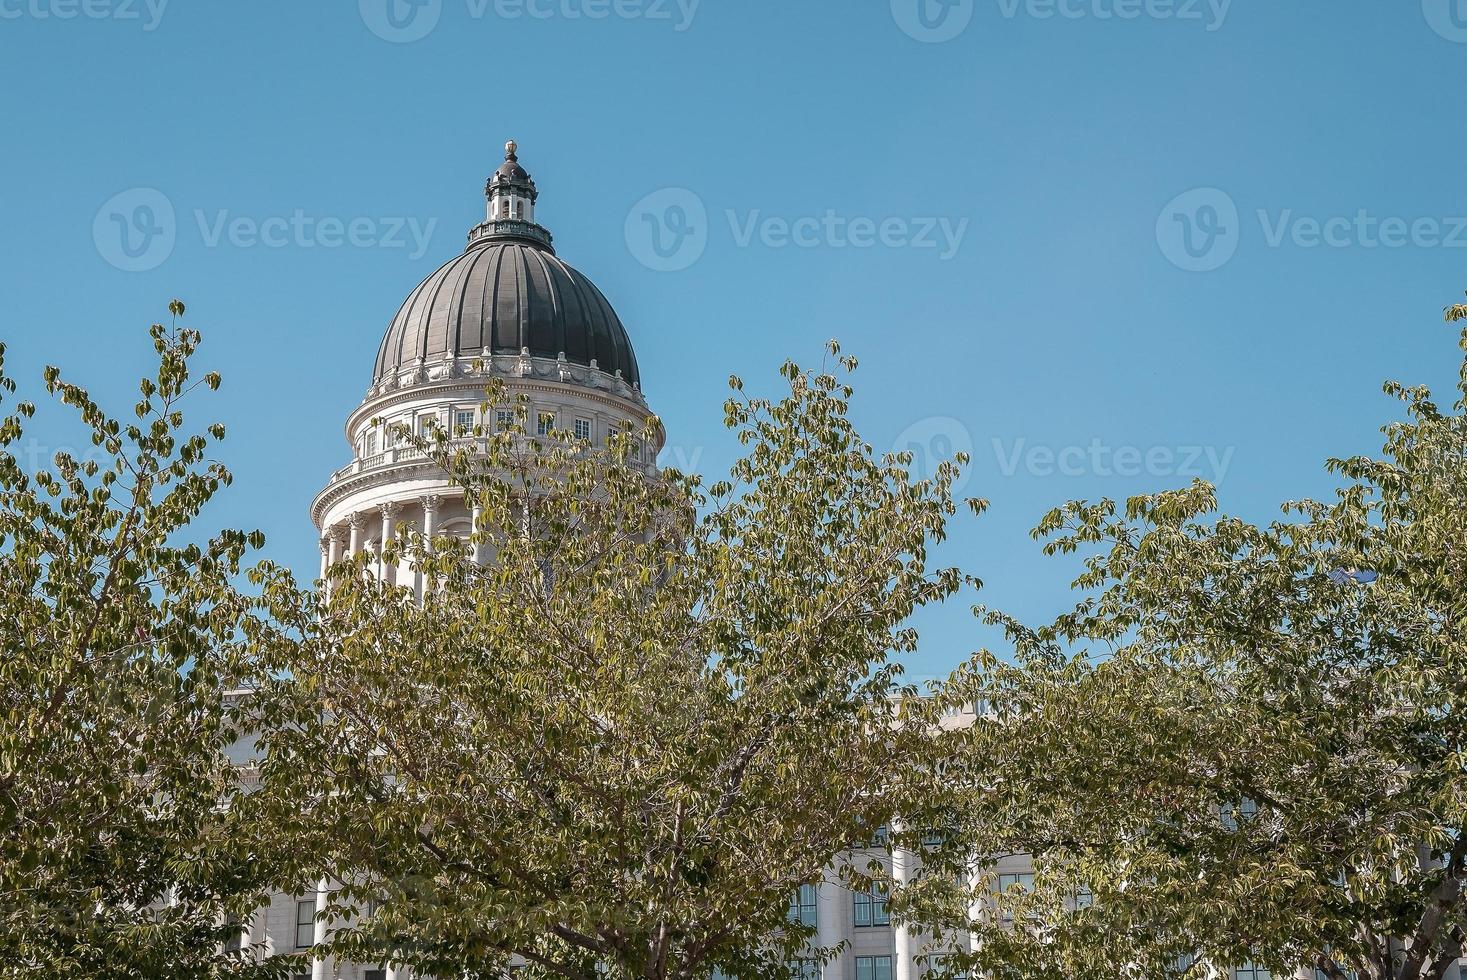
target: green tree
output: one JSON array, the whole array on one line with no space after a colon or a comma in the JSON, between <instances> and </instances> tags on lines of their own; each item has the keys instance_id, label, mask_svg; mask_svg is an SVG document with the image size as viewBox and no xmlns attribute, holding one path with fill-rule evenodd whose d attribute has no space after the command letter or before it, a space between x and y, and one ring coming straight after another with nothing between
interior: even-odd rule
<instances>
[{"instance_id":1,"label":"green tree","mask_svg":"<svg viewBox=\"0 0 1467 980\"><path fill-rule=\"evenodd\" d=\"M274 692L297 707L294 720L269 734L268 792L298 808L309 839L297 849L323 855L333 880L334 953L357 960L402 962L439 975L497 976L511 960L542 976L693 978L717 969L739 976L785 976L814 930L788 920L791 898L802 883L814 882L844 848L866 842L901 802L886 792L896 771L931 745L922 728L900 725L911 691L890 656L913 649L912 612L961 588L957 571L928 569L927 552L953 513L954 461L923 482L910 480L902 459L876 459L847 418L851 390L833 369L811 372L787 364L788 393L776 400L745 397L736 378L725 411L747 452L716 486L670 470L652 474L630 462L630 434L599 450L559 434L532 440L521 432L475 432L472 451L440 435L426 447L483 513L471 542L401 536L391 554L406 553L431 583L422 599L369 578L362 563L338 565L327 603L278 613L310 635L286 665L294 680Z\"/></svg>"},{"instance_id":2,"label":"green tree","mask_svg":"<svg viewBox=\"0 0 1467 980\"><path fill-rule=\"evenodd\" d=\"M193 389L218 387L219 375L192 376L188 365L200 335L176 325L184 306L173 302L174 326L151 328L158 372L142 381L132 421L117 420L55 368L45 370L45 389L77 413L90 447L86 452L56 451L50 469L32 473L17 455L35 407L22 401L0 421L0 769L0 975L63 977L196 977L269 972L224 949L235 931L225 923L254 909L266 886L264 858L251 847L254 832L232 805L243 789L226 751L249 727L241 703L226 696L232 685L249 678L252 602L232 586L259 532L202 533L196 523L204 504L231 481L229 471L206 455L225 432L216 424L197 434L185 430L180 405ZM0 349L0 398L16 393Z\"/></svg>"},{"instance_id":3,"label":"green tree","mask_svg":"<svg viewBox=\"0 0 1467 980\"><path fill-rule=\"evenodd\" d=\"M1302 965L1334 980L1353 975L1380 980L1437 980L1462 953L1467 916L1467 420L1467 360L1454 410L1442 411L1425 388L1388 384L1384 391L1404 404L1405 417L1386 426L1383 455L1329 461L1341 484L1334 501L1287 503L1283 520L1263 526L1217 514L1215 492L1204 484L1115 503L1073 502L1051 512L1036 530L1047 552L1085 556L1076 608L1039 630L996 614L1018 651L1010 662L984 652L953 676L946 698L991 707L985 721L951 736L945 780L931 795L932 812L962 827L951 846L929 856L926 876L903 897L905 911L975 940L968 964L1002 977L1203 975L1203 967L1257 963L1289 976ZM968 854L1032 854L1035 882L996 897L986 864L970 875ZM1467 319L1467 308L1453 307L1448 319ZM970 904L989 910L974 922Z\"/></svg>"}]
</instances>

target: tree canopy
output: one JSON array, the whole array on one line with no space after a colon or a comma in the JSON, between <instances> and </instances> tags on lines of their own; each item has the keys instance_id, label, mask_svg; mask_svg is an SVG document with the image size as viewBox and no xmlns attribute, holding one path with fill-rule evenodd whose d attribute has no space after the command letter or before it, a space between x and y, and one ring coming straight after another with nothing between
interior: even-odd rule
<instances>
[{"instance_id":1,"label":"tree canopy","mask_svg":"<svg viewBox=\"0 0 1467 980\"><path fill-rule=\"evenodd\" d=\"M55 367L45 370L45 390L76 413L89 449L57 449L48 468L29 473L16 455L36 406L19 401L0 423L0 789L0 972L53 977L186 977L283 974L289 960L259 966L227 948L237 929L229 924L256 907L272 882L268 849L259 847L260 832L234 804L245 788L228 750L251 728L247 704L229 693L252 676L257 601L235 588L250 550L263 542L258 532L202 530L201 509L232 480L229 471L208 454L225 433L219 424L194 432L185 427L181 405L195 390L218 388L218 374L192 375L189 365L200 335L177 324L184 305L173 302L173 325L151 327L158 371L140 381L131 419L115 418ZM0 397L14 396L18 386L4 371L0 346Z\"/></svg>"},{"instance_id":2,"label":"tree canopy","mask_svg":"<svg viewBox=\"0 0 1467 980\"><path fill-rule=\"evenodd\" d=\"M726 480L707 486L696 476L629 465L634 433L599 449L565 435L477 429L466 443L441 433L421 443L480 514L470 540L425 540L408 527L389 548L390 561L404 555L427 577L423 595L376 580L361 561L337 567L325 602L277 612L305 635L270 694L296 714L266 735L265 789L317 833L307 848L336 882L334 953L358 960L391 960L443 975L497 976L512 959L535 976L689 978L710 974L785 977L814 931L787 918L792 894L817 879L842 850L865 842L902 806L894 773L933 744L923 728L901 724L916 692L902 684L894 656L914 649L913 611L952 595L964 582L957 570L929 568L928 551L954 513L955 460L924 481L909 478L906 458L878 458L849 421L848 357L825 370L785 366L782 398L749 398L734 378L725 420L745 449ZM509 402L495 389L481 416Z\"/></svg>"},{"instance_id":3,"label":"tree canopy","mask_svg":"<svg viewBox=\"0 0 1467 980\"><path fill-rule=\"evenodd\" d=\"M1288 976L1303 965L1332 980L1440 978L1461 953L1467 919L1467 698L1467 365L1454 406L1444 411L1426 388L1386 384L1405 416L1385 426L1382 453L1327 462L1341 484L1333 500L1287 502L1282 520L1261 526L1219 513L1215 490L1204 483L1116 502L1072 502L1049 513L1035 531L1047 553L1083 556L1075 609L1039 629L991 613L1015 645L1012 658L982 652L952 677L945 698L990 708L986 721L950 737L942 781L933 783L932 812L961 826L950 847L929 856L928 873L903 898L910 913L975 936L969 965L1002 977L1171 976L1255 963ZM1035 879L996 897L991 871L970 872L970 854L1031 853ZM1447 319L1467 318L1467 308L1452 307Z\"/></svg>"}]
</instances>

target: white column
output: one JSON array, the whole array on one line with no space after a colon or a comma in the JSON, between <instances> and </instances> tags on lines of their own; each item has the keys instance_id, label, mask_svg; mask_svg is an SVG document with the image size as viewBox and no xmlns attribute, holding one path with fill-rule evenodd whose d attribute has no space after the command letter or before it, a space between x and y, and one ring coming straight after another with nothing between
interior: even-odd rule
<instances>
[{"instance_id":1,"label":"white column","mask_svg":"<svg viewBox=\"0 0 1467 980\"><path fill-rule=\"evenodd\" d=\"M259 944L259 948L254 952L254 961L259 962L274 956L276 952L276 945L269 931L269 918L272 906L268 901L254 915L254 926L251 934L254 943Z\"/></svg>"},{"instance_id":2,"label":"white column","mask_svg":"<svg viewBox=\"0 0 1467 980\"><path fill-rule=\"evenodd\" d=\"M320 576L323 580L326 576L330 560L330 539L329 535L322 535L320 539L320 551L321 559Z\"/></svg>"},{"instance_id":3,"label":"white column","mask_svg":"<svg viewBox=\"0 0 1467 980\"><path fill-rule=\"evenodd\" d=\"M483 513L483 506L476 502L472 507L471 534L476 535L480 534L480 523ZM476 540L473 544L473 559L476 564L484 564L484 544Z\"/></svg>"},{"instance_id":4,"label":"white column","mask_svg":"<svg viewBox=\"0 0 1467 980\"><path fill-rule=\"evenodd\" d=\"M269 913L272 906L268 903L254 911L251 917L250 941L252 946L259 946L251 951L250 962L259 962L275 954L268 929Z\"/></svg>"},{"instance_id":5,"label":"white column","mask_svg":"<svg viewBox=\"0 0 1467 980\"><path fill-rule=\"evenodd\" d=\"M829 949L837 945L846 936L846 918L851 902L850 892L844 887L834 869L827 869L824 878L819 884L817 894L817 943L820 947ZM847 957L842 953L826 963L823 969L823 980L844 980L844 964Z\"/></svg>"},{"instance_id":6,"label":"white column","mask_svg":"<svg viewBox=\"0 0 1467 980\"><path fill-rule=\"evenodd\" d=\"M364 521L361 513L353 513L348 516L347 521L350 536L349 540L348 555L355 556L361 553L363 543L362 534L364 526Z\"/></svg>"},{"instance_id":7,"label":"white column","mask_svg":"<svg viewBox=\"0 0 1467 980\"><path fill-rule=\"evenodd\" d=\"M911 930L907 927L894 924L894 980L913 980L913 963L912 959L913 937ZM911 852L897 845L895 841L905 828L900 821L894 820L891 829L894 842L892 850L891 869L894 887L899 888L911 878L913 856Z\"/></svg>"},{"instance_id":8,"label":"white column","mask_svg":"<svg viewBox=\"0 0 1467 980\"><path fill-rule=\"evenodd\" d=\"M317 917L314 925L313 940L314 945L319 948L326 941L327 925L324 913L329 897L329 881L323 878L318 882L316 896L316 913ZM326 974L326 959L318 952L313 956L312 965L312 980L325 980Z\"/></svg>"},{"instance_id":9,"label":"white column","mask_svg":"<svg viewBox=\"0 0 1467 980\"><path fill-rule=\"evenodd\" d=\"M396 519L400 508L394 501L380 506L382 525L382 531L381 535L382 549L385 553L389 544L394 539ZM390 585L396 583L396 564L390 565L384 557L379 561L380 567L379 576L381 580Z\"/></svg>"},{"instance_id":10,"label":"white column","mask_svg":"<svg viewBox=\"0 0 1467 980\"><path fill-rule=\"evenodd\" d=\"M335 566L342 558L343 547L345 539L342 531L338 528L332 528L328 530L329 546L326 565L328 569ZM324 587L325 593L329 596L332 586L328 583Z\"/></svg>"},{"instance_id":11,"label":"white column","mask_svg":"<svg viewBox=\"0 0 1467 980\"><path fill-rule=\"evenodd\" d=\"M970 892L968 915L970 922L977 923L984 919L987 913L985 902L986 896L983 886L983 866L980 858L974 855L968 877L968 885ZM971 951L976 953L981 945L977 931L969 931L969 946Z\"/></svg>"},{"instance_id":12,"label":"white column","mask_svg":"<svg viewBox=\"0 0 1467 980\"><path fill-rule=\"evenodd\" d=\"M440 496L431 494L420 497L420 502L423 512L423 521L422 532L431 554L432 540L437 533L438 511L441 501ZM421 571L416 575L417 595L419 600L423 600L429 586L426 575Z\"/></svg>"},{"instance_id":13,"label":"white column","mask_svg":"<svg viewBox=\"0 0 1467 980\"><path fill-rule=\"evenodd\" d=\"M252 912L244 917L240 925L240 952L246 962L254 962L254 956L251 947L254 940L255 914Z\"/></svg>"}]
</instances>

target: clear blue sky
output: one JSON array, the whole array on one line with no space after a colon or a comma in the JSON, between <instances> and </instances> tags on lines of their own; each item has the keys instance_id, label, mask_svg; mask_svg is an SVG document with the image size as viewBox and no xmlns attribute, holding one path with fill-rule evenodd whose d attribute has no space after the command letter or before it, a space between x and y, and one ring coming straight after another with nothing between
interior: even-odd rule
<instances>
[{"instance_id":1,"label":"clear blue sky","mask_svg":"<svg viewBox=\"0 0 1467 980\"><path fill-rule=\"evenodd\" d=\"M1461 98L1467 73L1467 3L1453 0L1005 0L814 2L778 0L465 0L206 3L176 0L0 0L3 337L12 370L30 385L50 361L122 409L149 355L144 330L179 295L207 339L201 361L225 372L224 392L197 409L226 421L236 483L211 516L268 532L270 554L312 576L318 557L306 504L347 453L341 421L363 394L381 331L414 284L461 248L506 137L518 139L561 254L601 285L633 333L649 402L667 421L673 460L719 474L733 451L719 411L730 372L768 389L783 357L815 361L832 335L861 358L857 418L874 445L973 446L971 492L994 501L986 519L961 522L941 556L985 578L985 600L1034 619L1066 602L1067 567L1040 556L1027 531L1047 508L1069 497L1119 496L1214 476L1226 509L1266 520L1280 500L1328 491L1322 458L1377 448L1377 426L1394 409L1377 391L1387 376L1449 389L1458 357L1439 311L1467 290L1467 192ZM964 601L925 616L915 675L941 672L979 642ZM66 444L67 430L46 422L33 429L37 449ZM249 229L283 219L285 235L263 244Z\"/></svg>"}]
</instances>

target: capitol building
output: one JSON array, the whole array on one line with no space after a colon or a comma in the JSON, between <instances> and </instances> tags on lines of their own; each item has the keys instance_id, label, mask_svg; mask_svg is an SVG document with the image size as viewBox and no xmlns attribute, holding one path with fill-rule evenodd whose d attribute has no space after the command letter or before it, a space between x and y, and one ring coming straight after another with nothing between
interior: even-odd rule
<instances>
[{"instance_id":1,"label":"capitol building","mask_svg":"<svg viewBox=\"0 0 1467 980\"><path fill-rule=\"evenodd\" d=\"M538 190L510 141L503 164L487 180L485 218L470 230L466 248L414 287L388 324L375 356L366 396L345 418L351 461L333 473L310 506L320 537L321 572L342 558L365 555L369 569L386 581L421 591L424 583L407 562L388 564L383 545L408 524L427 535L469 535L476 516L447 475L414 446L393 436L399 428L425 435L437 428L459 438L477 427L504 428L517 423L512 411L495 409L497 418L479 418L485 388L492 378L502 383L508 400L528 399L527 425L542 435L556 429L597 444L617 433L641 433L652 418L629 334L609 301L591 280L556 254L551 233L536 220ZM893 925L882 895L850 890L832 869L820 884L803 886L791 899L790 917L816 930L818 947L844 946L834 961L802 970L810 980L917 980L939 954L930 952L930 936ZM262 956L307 954L328 936L330 924L317 916L334 884L325 880L299 894L278 894L241 927L239 943ZM317 956L301 980L408 980L411 970L391 963L355 964ZM860 866L879 860L898 882L917 871L918 855L881 846L851 856ZM1033 877L1023 856L996 862L999 887L1021 887ZM656 440L636 447L633 463L653 471L665 437L658 428ZM1272 980L1266 970L1246 968L1216 973L1231 980ZM952 719L953 724L972 723L970 714Z\"/></svg>"}]
</instances>

